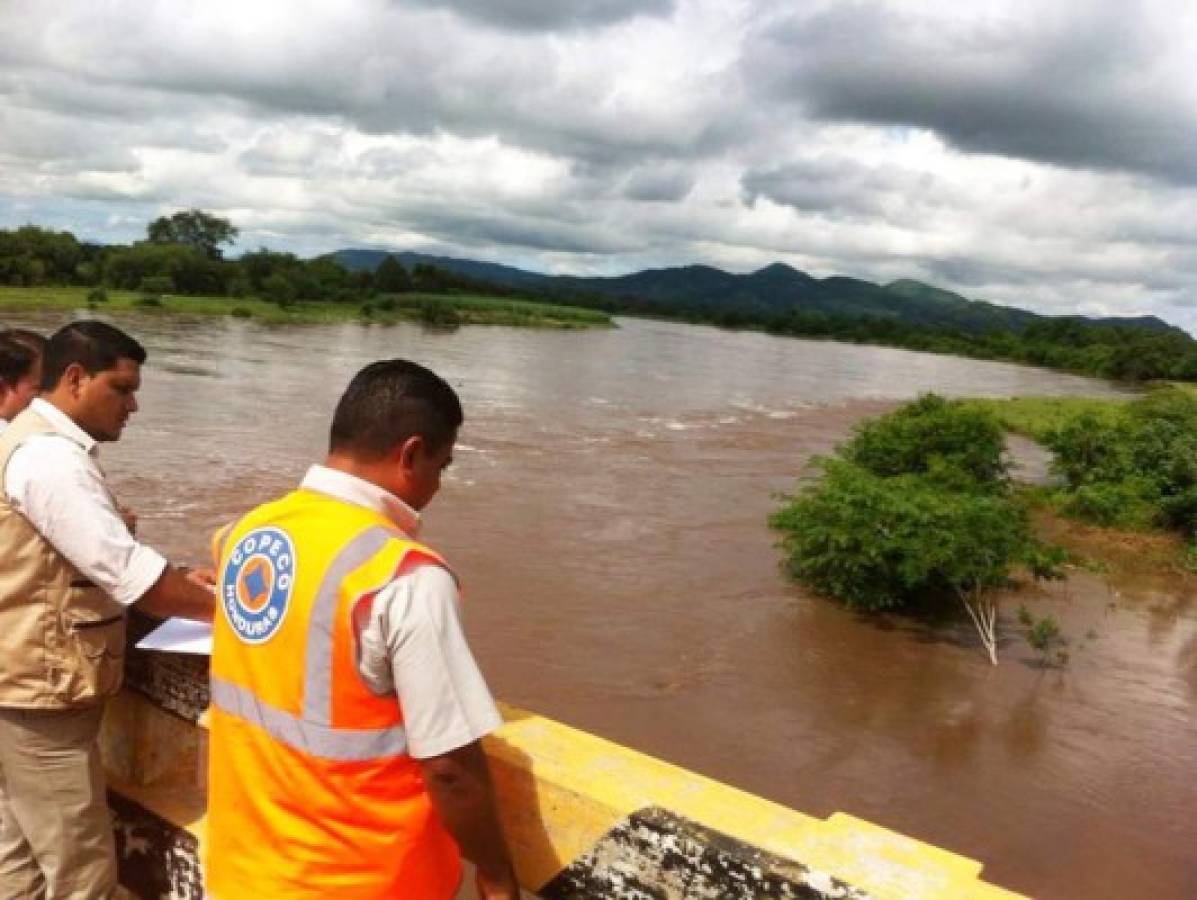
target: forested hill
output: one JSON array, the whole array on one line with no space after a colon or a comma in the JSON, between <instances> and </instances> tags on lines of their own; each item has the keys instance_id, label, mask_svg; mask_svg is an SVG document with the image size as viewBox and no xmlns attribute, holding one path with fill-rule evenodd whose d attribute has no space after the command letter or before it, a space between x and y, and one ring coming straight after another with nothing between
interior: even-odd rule
<instances>
[{"instance_id":1,"label":"forested hill","mask_svg":"<svg viewBox=\"0 0 1197 900\"><path fill-rule=\"evenodd\" d=\"M143 305L160 305L160 295L256 298L287 308L313 301L353 304L364 317L415 297L432 316L449 296L526 299L627 314L763 330L778 334L893 346L925 351L1021 362L1122 380L1171 379L1197 382L1197 340L1154 317L1107 319L1048 316L974 300L912 280L882 285L847 277L817 278L779 263L742 276L704 265L648 270L614 278L551 276L479 261L370 250L344 250L310 259L262 248L230 260L223 257L223 246L234 242L239 231L229 221L194 208L148 222L146 239L127 245L103 245L79 241L73 234L28 225L0 232L0 284L26 288L77 286L89 288L89 306L106 301L105 288L141 292Z\"/></svg>"},{"instance_id":2,"label":"forested hill","mask_svg":"<svg viewBox=\"0 0 1197 900\"><path fill-rule=\"evenodd\" d=\"M558 299L612 299L614 311L676 315L734 325L777 322L791 316L884 320L900 325L975 334L1000 331L1022 333L1031 325L1074 321L1086 325L1108 326L1185 334L1154 316L1119 318L1046 317L1025 310L974 300L910 279L883 285L839 275L820 280L780 262L741 276L703 265L647 270L616 277L551 276L487 262L403 252L394 254L408 269L421 263L494 284L551 294ZM382 250L347 249L333 255L346 268L373 271L388 254Z\"/></svg>"}]
</instances>

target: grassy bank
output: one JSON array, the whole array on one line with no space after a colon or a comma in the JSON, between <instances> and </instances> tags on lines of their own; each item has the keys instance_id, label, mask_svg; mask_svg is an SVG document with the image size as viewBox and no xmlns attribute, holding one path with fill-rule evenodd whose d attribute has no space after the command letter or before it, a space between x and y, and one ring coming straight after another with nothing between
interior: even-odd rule
<instances>
[{"instance_id":1,"label":"grassy bank","mask_svg":"<svg viewBox=\"0 0 1197 900\"><path fill-rule=\"evenodd\" d=\"M1075 553L1127 570L1126 561L1137 554L1148 570L1192 570L1197 559L1197 394L1190 386L1161 383L1148 392L1131 398L1026 398L968 401L969 407L991 413L1004 428L1028 436L1051 450L1058 483L1049 487L1023 488L1024 496L1038 507L1041 522L1051 523L1045 531Z\"/></svg>"},{"instance_id":2,"label":"grassy bank","mask_svg":"<svg viewBox=\"0 0 1197 900\"><path fill-rule=\"evenodd\" d=\"M151 298L140 292L108 290L106 301L89 305L98 312L134 311L151 314L208 316L231 316L275 324L359 322L387 324L402 321L418 321L447 326L471 324L566 329L611 326L610 316L598 311L512 299L460 294L405 294L384 296L364 303L343 303L298 301L284 306L255 298L168 295ZM88 287L0 287L0 309L60 308L65 309L89 308Z\"/></svg>"},{"instance_id":3,"label":"grassy bank","mask_svg":"<svg viewBox=\"0 0 1197 900\"><path fill-rule=\"evenodd\" d=\"M1046 441L1051 434L1069 422L1085 415L1093 416L1100 421L1112 423L1123 415L1129 397L1094 398L1090 397L1018 397L999 399L978 399L966 401L966 407L985 411L994 416L1004 429L1026 436L1040 442Z\"/></svg>"}]
</instances>

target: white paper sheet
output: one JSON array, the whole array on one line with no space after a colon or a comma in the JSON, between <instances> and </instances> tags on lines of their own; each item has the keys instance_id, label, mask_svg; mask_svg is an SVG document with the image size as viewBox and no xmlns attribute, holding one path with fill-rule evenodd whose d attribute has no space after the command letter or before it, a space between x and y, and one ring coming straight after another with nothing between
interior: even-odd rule
<instances>
[{"instance_id":1,"label":"white paper sheet","mask_svg":"<svg viewBox=\"0 0 1197 900\"><path fill-rule=\"evenodd\" d=\"M157 628L145 636L136 646L140 649L207 655L211 655L212 643L212 626L208 623L179 618L171 618L166 620Z\"/></svg>"}]
</instances>

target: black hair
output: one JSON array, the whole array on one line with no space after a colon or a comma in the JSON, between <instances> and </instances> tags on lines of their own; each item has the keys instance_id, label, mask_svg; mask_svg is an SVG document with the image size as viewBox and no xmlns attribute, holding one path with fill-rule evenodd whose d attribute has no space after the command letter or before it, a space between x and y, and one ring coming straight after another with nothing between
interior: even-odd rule
<instances>
[{"instance_id":1,"label":"black hair","mask_svg":"<svg viewBox=\"0 0 1197 900\"><path fill-rule=\"evenodd\" d=\"M42 390L53 390L58 384L67 368L73 364L80 364L87 373L92 375L115 368L120 359L128 359L142 365L147 357L146 351L137 341L116 327L94 320L75 322L65 326L51 336L46 346L43 364Z\"/></svg>"},{"instance_id":2,"label":"black hair","mask_svg":"<svg viewBox=\"0 0 1197 900\"><path fill-rule=\"evenodd\" d=\"M29 375L38 360L43 355L47 340L37 333L24 329L5 329L0 334L0 380L12 387L16 386L21 379Z\"/></svg>"},{"instance_id":3,"label":"black hair","mask_svg":"<svg viewBox=\"0 0 1197 900\"><path fill-rule=\"evenodd\" d=\"M330 452L348 452L367 459L378 459L416 435L423 437L431 451L438 451L453 439L464 418L459 398L449 383L428 369L403 358L372 362L355 375L337 404L330 431Z\"/></svg>"}]
</instances>

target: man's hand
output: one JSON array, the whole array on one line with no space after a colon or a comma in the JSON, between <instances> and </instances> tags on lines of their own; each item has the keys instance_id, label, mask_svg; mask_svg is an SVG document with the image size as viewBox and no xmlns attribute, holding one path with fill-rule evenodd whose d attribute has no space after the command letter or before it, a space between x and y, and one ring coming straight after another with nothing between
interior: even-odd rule
<instances>
[{"instance_id":1,"label":"man's hand","mask_svg":"<svg viewBox=\"0 0 1197 900\"><path fill-rule=\"evenodd\" d=\"M520 889L515 880L514 875L510 873L499 881L493 881L485 877L481 870L477 870L475 880L476 892L481 900L520 900Z\"/></svg>"},{"instance_id":2,"label":"man's hand","mask_svg":"<svg viewBox=\"0 0 1197 900\"><path fill-rule=\"evenodd\" d=\"M159 578L137 602L137 606L143 611L159 618L167 618L175 616L206 622L212 622L215 606L214 578L210 580L210 572L206 570L195 570L183 571L168 565Z\"/></svg>"},{"instance_id":3,"label":"man's hand","mask_svg":"<svg viewBox=\"0 0 1197 900\"><path fill-rule=\"evenodd\" d=\"M216 585L216 575L214 570L206 568L187 569L185 575L188 580L200 587L210 590L214 590Z\"/></svg>"},{"instance_id":4,"label":"man's hand","mask_svg":"<svg viewBox=\"0 0 1197 900\"><path fill-rule=\"evenodd\" d=\"M136 535L138 519L137 515L128 507L121 504L117 504L117 511L131 534Z\"/></svg>"},{"instance_id":5,"label":"man's hand","mask_svg":"<svg viewBox=\"0 0 1197 900\"><path fill-rule=\"evenodd\" d=\"M476 886L482 900L518 900L520 892L497 815L487 760L479 742L475 741L440 756L419 760L432 801L443 822L460 847L463 855L477 866Z\"/></svg>"}]
</instances>

